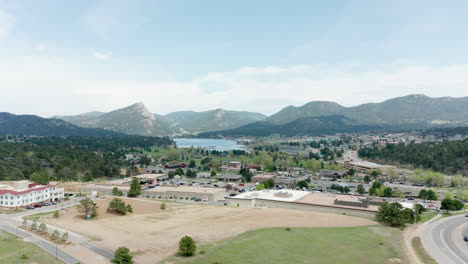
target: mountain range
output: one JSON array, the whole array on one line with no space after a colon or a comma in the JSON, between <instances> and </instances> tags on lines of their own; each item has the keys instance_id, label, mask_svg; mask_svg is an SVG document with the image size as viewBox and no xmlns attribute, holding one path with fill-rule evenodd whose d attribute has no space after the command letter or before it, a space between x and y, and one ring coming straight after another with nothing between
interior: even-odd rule
<instances>
[{"instance_id":1,"label":"mountain range","mask_svg":"<svg viewBox=\"0 0 468 264\"><path fill-rule=\"evenodd\" d=\"M98 128L82 128L59 119L48 119L32 115L16 115L4 112L0 112L0 135L14 134L15 135L25 135L48 136L110 136L114 137L121 136L125 136L125 134Z\"/></svg>"},{"instance_id":2,"label":"mountain range","mask_svg":"<svg viewBox=\"0 0 468 264\"><path fill-rule=\"evenodd\" d=\"M219 109L201 112L187 111L174 112L166 115L153 114L140 102L124 108L112 111L108 113L98 112L92 112L74 116L56 116L54 117L81 127L94 128L102 128L108 130L129 134L149 136L159 136L189 134L211 131L231 129L267 118L264 114L242 111L235 111Z\"/></svg>"},{"instance_id":3,"label":"mountain range","mask_svg":"<svg viewBox=\"0 0 468 264\"><path fill-rule=\"evenodd\" d=\"M280 134L288 136L301 135L319 135L350 132L359 132L380 129L407 128L424 128L442 125L451 126L463 126L468 125L468 97L457 98L447 97L433 98L422 95L409 95L403 97L393 98L380 103L369 103L351 107L346 107L334 102L322 101L313 101L298 107L289 106L268 117L259 113L219 109L201 112L187 111L174 112L166 115L152 114L143 103L137 103L127 107L109 112L99 112L95 111L73 116L56 116L46 119L35 116L17 116L6 113L0 114L0 134L20 134L37 133L46 136L48 130L52 136L73 133L108 135L113 132L127 134L149 136L174 136L187 134L205 136L266 136L272 134Z\"/></svg>"}]
</instances>

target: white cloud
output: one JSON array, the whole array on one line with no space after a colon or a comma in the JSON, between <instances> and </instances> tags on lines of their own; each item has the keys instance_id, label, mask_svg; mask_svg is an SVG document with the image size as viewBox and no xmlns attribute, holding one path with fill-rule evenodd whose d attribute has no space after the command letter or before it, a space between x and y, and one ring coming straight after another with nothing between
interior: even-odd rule
<instances>
[{"instance_id":1,"label":"white cloud","mask_svg":"<svg viewBox=\"0 0 468 264\"><path fill-rule=\"evenodd\" d=\"M98 60L104 61L108 61L112 59L111 55L104 53L103 52L95 51L94 53L94 57Z\"/></svg>"},{"instance_id":2,"label":"white cloud","mask_svg":"<svg viewBox=\"0 0 468 264\"><path fill-rule=\"evenodd\" d=\"M385 69L375 69L362 72L353 71L346 67L342 69L320 69L310 66L282 67L273 66L261 67L245 67L229 72L211 72L192 80L183 82L171 81L135 81L115 73L115 79L106 79L93 75L84 67L65 60L57 59L49 59L42 61L36 61L26 58L24 60L0 61L0 86L2 111L9 111L15 113L29 113L47 116L58 114L75 114L92 110L109 111L140 101L144 102L151 111L162 114L174 111L187 110L201 111L221 107L227 109L256 111L271 115L289 104L299 105L315 100L335 101L347 106L370 102L377 102L394 97L417 93L422 93L432 97L447 96L468 96L468 65L450 65L434 67L405 64L397 64Z\"/></svg>"},{"instance_id":3,"label":"white cloud","mask_svg":"<svg viewBox=\"0 0 468 264\"><path fill-rule=\"evenodd\" d=\"M5 38L9 33L13 25L13 16L10 14L0 9L0 39Z\"/></svg>"}]
</instances>

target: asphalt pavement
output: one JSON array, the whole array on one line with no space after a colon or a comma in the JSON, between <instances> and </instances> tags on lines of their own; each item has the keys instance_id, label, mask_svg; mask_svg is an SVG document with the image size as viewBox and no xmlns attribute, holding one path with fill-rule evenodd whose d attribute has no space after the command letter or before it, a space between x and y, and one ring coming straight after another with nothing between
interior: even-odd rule
<instances>
[{"instance_id":1,"label":"asphalt pavement","mask_svg":"<svg viewBox=\"0 0 468 264\"><path fill-rule=\"evenodd\" d=\"M17 234L22 237L26 238L55 256L56 254L56 249L59 258L66 263L79 263L80 261L62 251L46 241L38 238L30 233L17 229L23 222L23 217L34 214L54 211L71 207L77 205L83 197L74 197L69 201L63 202L56 205L48 206L13 214L6 214L0 215L0 228L11 233ZM69 240L75 244L78 244L87 248L105 258L110 260L114 258L114 252L103 248L98 247L88 242L89 239L81 235L74 232L50 225L46 225L48 230L57 230L62 233L67 232L69 233Z\"/></svg>"},{"instance_id":2,"label":"asphalt pavement","mask_svg":"<svg viewBox=\"0 0 468 264\"><path fill-rule=\"evenodd\" d=\"M449 217L435 221L429 224L422 235L423 244L426 250L438 263L449 264L468 264L468 242L463 241L463 237L468 234L468 218L463 215Z\"/></svg>"}]
</instances>

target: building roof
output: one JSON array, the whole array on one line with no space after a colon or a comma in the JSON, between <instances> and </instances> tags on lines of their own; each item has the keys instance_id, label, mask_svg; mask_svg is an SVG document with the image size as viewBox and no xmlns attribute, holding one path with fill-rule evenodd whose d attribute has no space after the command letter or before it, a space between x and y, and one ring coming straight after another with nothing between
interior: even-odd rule
<instances>
[{"instance_id":1,"label":"building roof","mask_svg":"<svg viewBox=\"0 0 468 264\"><path fill-rule=\"evenodd\" d=\"M243 199L263 199L270 200L287 201L292 202L290 201L295 201L309 194L310 193L306 191L288 190L263 190L259 191L255 191L242 193L236 196L230 198Z\"/></svg>"},{"instance_id":2,"label":"building roof","mask_svg":"<svg viewBox=\"0 0 468 264\"><path fill-rule=\"evenodd\" d=\"M221 175L216 178L221 179L227 179L238 180L242 178L242 175L236 174L223 174L225 175Z\"/></svg>"},{"instance_id":3,"label":"building roof","mask_svg":"<svg viewBox=\"0 0 468 264\"><path fill-rule=\"evenodd\" d=\"M134 176L132 177L136 177L140 179L142 178L155 179L167 177L167 175L165 174L150 174L146 173L148 174L142 174Z\"/></svg>"},{"instance_id":4,"label":"building roof","mask_svg":"<svg viewBox=\"0 0 468 264\"><path fill-rule=\"evenodd\" d=\"M205 187L187 186L180 186L176 187L170 186L162 186L152 189L148 190L148 191L161 192L184 192L205 193L213 193L224 192L227 191L223 188L209 188Z\"/></svg>"},{"instance_id":5,"label":"building roof","mask_svg":"<svg viewBox=\"0 0 468 264\"><path fill-rule=\"evenodd\" d=\"M19 195L26 194L32 192L43 190L50 188L57 187L54 185L44 185L46 186L41 186L28 189L20 191L15 190L11 189L0 189L0 195L6 194Z\"/></svg>"},{"instance_id":6,"label":"building roof","mask_svg":"<svg viewBox=\"0 0 468 264\"><path fill-rule=\"evenodd\" d=\"M267 175L261 174L263 175L256 175L252 178L261 179L269 179L274 178L274 175L270 174L265 174Z\"/></svg>"}]
</instances>

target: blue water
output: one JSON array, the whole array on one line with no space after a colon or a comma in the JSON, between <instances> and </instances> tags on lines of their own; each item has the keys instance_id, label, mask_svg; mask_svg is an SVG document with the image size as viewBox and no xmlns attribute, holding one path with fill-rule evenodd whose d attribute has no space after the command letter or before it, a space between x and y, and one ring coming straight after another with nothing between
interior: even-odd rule
<instances>
[{"instance_id":1,"label":"blue water","mask_svg":"<svg viewBox=\"0 0 468 264\"><path fill-rule=\"evenodd\" d=\"M216 139L190 138L177 138L173 140L176 142L177 147L182 148L198 147L207 149L212 150L224 151L245 149L235 141L232 140Z\"/></svg>"}]
</instances>

